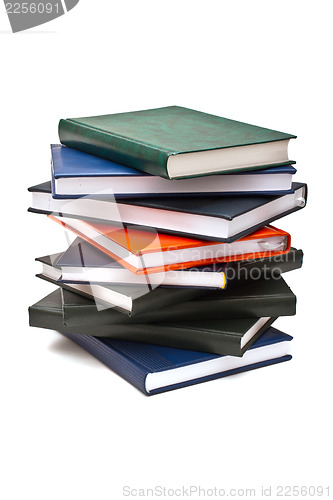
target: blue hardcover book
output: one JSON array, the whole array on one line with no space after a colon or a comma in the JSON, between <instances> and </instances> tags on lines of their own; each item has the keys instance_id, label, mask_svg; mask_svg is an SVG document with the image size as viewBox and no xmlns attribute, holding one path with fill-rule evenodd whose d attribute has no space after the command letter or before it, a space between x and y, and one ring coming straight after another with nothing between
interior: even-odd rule
<instances>
[{"instance_id":1,"label":"blue hardcover book","mask_svg":"<svg viewBox=\"0 0 333 500\"><path fill-rule=\"evenodd\" d=\"M179 180L174 181L150 174L61 145L51 145L52 163L52 194L54 198L75 198L87 195L126 197L141 197L153 196L221 194L243 194L247 193L260 194L284 194L291 193L292 177L296 170L292 165L273 167L261 170L255 170L230 174L224 174Z\"/></svg>"},{"instance_id":2,"label":"blue hardcover book","mask_svg":"<svg viewBox=\"0 0 333 500\"><path fill-rule=\"evenodd\" d=\"M270 365L290 360L289 348L292 337L270 326L241 358L232 356L222 356L200 352L141 343L124 341L63 332L61 333L79 345L145 394L150 395L175 389Z\"/></svg>"},{"instance_id":3,"label":"blue hardcover book","mask_svg":"<svg viewBox=\"0 0 333 500\"><path fill-rule=\"evenodd\" d=\"M225 288L226 284L225 272L227 264L216 264L200 266L184 269L141 275L136 274L125 268L116 260L112 258L80 238L76 238L68 248L55 263L56 267L60 269L61 277L56 281L64 283L92 283L121 285L121 284L161 286L166 287L198 287L208 289L220 289Z\"/></svg>"}]
</instances>

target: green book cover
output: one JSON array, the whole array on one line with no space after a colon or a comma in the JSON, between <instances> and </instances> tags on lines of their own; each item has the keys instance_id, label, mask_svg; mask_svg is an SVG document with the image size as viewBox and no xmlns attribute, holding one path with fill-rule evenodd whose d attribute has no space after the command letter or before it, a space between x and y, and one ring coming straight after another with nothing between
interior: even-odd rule
<instances>
[{"instance_id":1,"label":"green book cover","mask_svg":"<svg viewBox=\"0 0 333 500\"><path fill-rule=\"evenodd\" d=\"M290 164L287 154L288 140L296 136L177 106L170 106L161 108L92 117L61 119L59 123L59 138L63 144L149 173L167 178L183 178L217 173L266 167L272 165Z\"/></svg>"}]
</instances>

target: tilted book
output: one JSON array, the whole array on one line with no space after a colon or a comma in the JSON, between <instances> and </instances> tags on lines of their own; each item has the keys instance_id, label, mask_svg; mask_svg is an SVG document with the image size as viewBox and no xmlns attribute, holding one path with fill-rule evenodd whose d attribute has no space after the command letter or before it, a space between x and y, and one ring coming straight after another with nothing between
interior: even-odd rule
<instances>
[{"instance_id":1,"label":"tilted book","mask_svg":"<svg viewBox=\"0 0 333 500\"><path fill-rule=\"evenodd\" d=\"M76 149L159 176L172 179L255 168L290 163L287 150L289 141L294 135L284 133L177 106L171 106L162 108L100 116L64 119L59 121L59 136L61 143Z\"/></svg>"},{"instance_id":2,"label":"tilted book","mask_svg":"<svg viewBox=\"0 0 333 500\"><path fill-rule=\"evenodd\" d=\"M176 182L138 170L71 148L61 145L51 145L52 159L52 197L57 198L79 197L89 195L97 195L101 197L106 197L112 195L118 198L179 195L184 196L227 193L237 195L246 193L259 194L284 194L291 191L292 177L297 170L291 165L287 165L227 174L184 179Z\"/></svg>"},{"instance_id":3,"label":"tilted book","mask_svg":"<svg viewBox=\"0 0 333 500\"><path fill-rule=\"evenodd\" d=\"M98 284L129 284L177 287L181 286L188 287L200 287L220 289L224 289L226 285L226 281L225 272L227 264L220 264L208 265L168 271L159 273L145 274L140 274L134 273L124 267L115 259L80 238L76 238L68 248L63 253L57 261L56 265L61 271L61 276L59 280L64 283L84 283L86 282Z\"/></svg>"},{"instance_id":4,"label":"tilted book","mask_svg":"<svg viewBox=\"0 0 333 500\"><path fill-rule=\"evenodd\" d=\"M188 237L220 241L229 243L235 241L268 224L305 206L307 197L307 184L297 183L292 184L293 193L279 196L250 195L238 196L227 195L215 196L180 197L155 197L114 200L104 200L91 197L84 197L76 199L53 199L50 182L46 182L28 189L32 194L32 204L28 211L32 212L88 220L95 222L108 223L129 224L149 230L153 228L161 232Z\"/></svg>"},{"instance_id":5,"label":"tilted book","mask_svg":"<svg viewBox=\"0 0 333 500\"><path fill-rule=\"evenodd\" d=\"M73 325L124 324L141 323L155 323L168 322L168 323L198 320L199 321L221 319L250 318L268 316L290 316L296 314L296 297L282 277L249 282L240 286L228 287L223 291L207 291L203 296L156 309L152 308L133 317L129 317L113 309L98 309L94 301L75 292L75 288L70 288L71 284L58 283L62 288L62 302L64 323L68 326Z\"/></svg>"},{"instance_id":6,"label":"tilted book","mask_svg":"<svg viewBox=\"0 0 333 500\"><path fill-rule=\"evenodd\" d=\"M236 262L211 264L183 269L168 271L163 273L141 274L136 274L129 271L115 260L80 238L76 238L66 251L62 253L56 262L57 267L61 269L61 278L57 281L68 282L82 282L113 284L145 284L149 283L153 285L175 287L173 286L198 287L220 289L241 284L250 281L256 281L262 279L276 278L282 273L302 267L303 251L290 248L289 252L258 259L252 259Z\"/></svg>"},{"instance_id":7,"label":"tilted book","mask_svg":"<svg viewBox=\"0 0 333 500\"><path fill-rule=\"evenodd\" d=\"M218 263L264 257L277 255L288 252L290 248L290 235L286 232L272 226L266 226L236 241L229 244L222 242L208 242L204 240L174 236L152 231L146 231L129 226L121 228L117 226L99 224L73 218L50 216L50 218L81 237L108 257L115 260L131 272L137 274L144 274L157 273L157 283L161 283L164 279L162 273L173 270L205 265L218 262ZM80 262L85 260L82 247L78 247Z\"/></svg>"},{"instance_id":8,"label":"tilted book","mask_svg":"<svg viewBox=\"0 0 333 500\"><path fill-rule=\"evenodd\" d=\"M151 395L216 379L254 369L279 363L290 360L289 347L292 337L274 328L270 327L252 346L241 358L232 356L219 356L201 352L177 349L148 344L107 339L81 335L69 332L60 332L65 336L80 346L146 395Z\"/></svg>"},{"instance_id":9,"label":"tilted book","mask_svg":"<svg viewBox=\"0 0 333 500\"><path fill-rule=\"evenodd\" d=\"M186 287L168 288L153 286L149 283L138 285L129 284L115 285L102 285L90 283L70 283L70 284L58 282L61 276L61 270L56 266L56 262L62 254L52 254L54 255L45 256L35 259L43 264L42 273L37 274L37 277L62 286L83 296L92 299L100 311L104 309L114 308L127 315L132 316L163 307L169 306L175 303L187 301L200 296L207 292L204 288L196 287Z\"/></svg>"},{"instance_id":10,"label":"tilted book","mask_svg":"<svg viewBox=\"0 0 333 500\"><path fill-rule=\"evenodd\" d=\"M40 301L29 308L29 322L31 326L49 329L65 331L76 333L86 336L103 337L141 342L213 353L218 354L226 354L236 356L242 356L245 352L276 319L272 317L232 319L228 320L192 321L173 323L167 323L100 325L89 325L66 327L63 323L63 316L60 290L58 289Z\"/></svg>"}]
</instances>

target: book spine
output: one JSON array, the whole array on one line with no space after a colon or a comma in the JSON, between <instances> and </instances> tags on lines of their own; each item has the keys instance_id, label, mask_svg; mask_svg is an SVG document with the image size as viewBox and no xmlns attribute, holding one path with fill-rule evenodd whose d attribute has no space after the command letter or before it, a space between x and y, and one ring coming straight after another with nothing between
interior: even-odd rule
<instances>
[{"instance_id":1,"label":"book spine","mask_svg":"<svg viewBox=\"0 0 333 500\"><path fill-rule=\"evenodd\" d=\"M29 321L29 326L40 328L46 328L46 324L48 329L56 329L59 324L59 312L52 309L40 309L34 306L28 307Z\"/></svg>"},{"instance_id":2,"label":"book spine","mask_svg":"<svg viewBox=\"0 0 333 500\"><path fill-rule=\"evenodd\" d=\"M59 134L60 142L65 145L115 162L121 164L129 166L133 168L169 179L167 171L167 162L170 152L158 149L146 143L139 143L133 140L95 128L87 126L71 120L66 120L62 119L59 123Z\"/></svg>"},{"instance_id":3,"label":"book spine","mask_svg":"<svg viewBox=\"0 0 333 500\"><path fill-rule=\"evenodd\" d=\"M147 371L142 368L138 365L132 362L114 349L109 349L99 340L91 336L73 334L68 332L61 331L59 332L87 351L113 371L133 385L145 394L148 394L145 387L145 382L147 374Z\"/></svg>"}]
</instances>

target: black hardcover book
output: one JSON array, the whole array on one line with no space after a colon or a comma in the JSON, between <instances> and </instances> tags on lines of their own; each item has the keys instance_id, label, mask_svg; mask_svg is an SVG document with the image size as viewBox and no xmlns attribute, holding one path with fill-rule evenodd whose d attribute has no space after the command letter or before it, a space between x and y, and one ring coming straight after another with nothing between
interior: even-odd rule
<instances>
[{"instance_id":1,"label":"black hardcover book","mask_svg":"<svg viewBox=\"0 0 333 500\"><path fill-rule=\"evenodd\" d=\"M293 193L278 196L258 195L247 195L235 197L230 195L216 196L184 197L178 196L162 198L145 198L107 201L90 197L84 197L73 200L52 198L51 183L46 182L28 189L32 194L32 205L28 210L37 213L53 214L62 217L69 217L106 222L137 225L147 228L154 228L162 232L225 242L233 242L267 224L304 207L307 199L307 185L303 183L292 183Z\"/></svg>"},{"instance_id":2,"label":"black hardcover book","mask_svg":"<svg viewBox=\"0 0 333 500\"><path fill-rule=\"evenodd\" d=\"M235 262L228 263L225 273L227 282L227 287L238 286L253 281L272 278L276 278L283 273L298 269L302 267L303 259L303 253L301 249L296 249L292 247L288 253L260 259L253 259L245 261Z\"/></svg>"},{"instance_id":3,"label":"black hardcover book","mask_svg":"<svg viewBox=\"0 0 333 500\"><path fill-rule=\"evenodd\" d=\"M231 320L191 321L174 323L115 325L108 325L90 326L86 325L67 327L63 325L63 317L61 295L59 288L29 308L29 322L31 326L97 337L105 337L166 346L225 355L242 356L246 351L268 328L276 318L269 317L257 318L229 319Z\"/></svg>"},{"instance_id":4,"label":"black hardcover book","mask_svg":"<svg viewBox=\"0 0 333 500\"><path fill-rule=\"evenodd\" d=\"M296 314L296 297L281 276L276 279L270 279L253 282L241 286L228 288L224 291L209 291L203 296L192 300L180 302L158 309L151 309L145 313L139 314L133 317L128 317L113 308L99 310L93 301L64 289L62 290L64 324L68 326L77 325L122 324L171 322L198 320L214 320L244 318L258 318L264 316L290 316Z\"/></svg>"}]
</instances>

